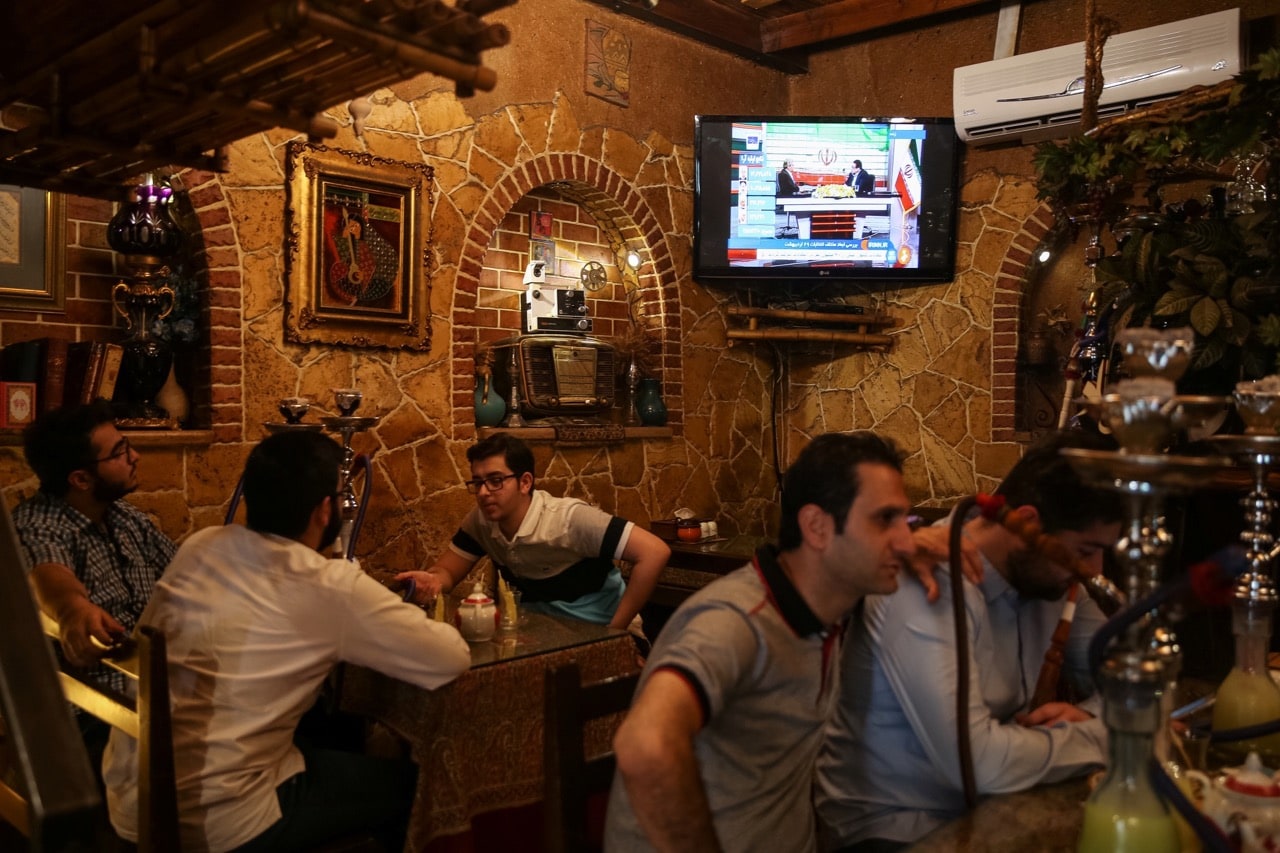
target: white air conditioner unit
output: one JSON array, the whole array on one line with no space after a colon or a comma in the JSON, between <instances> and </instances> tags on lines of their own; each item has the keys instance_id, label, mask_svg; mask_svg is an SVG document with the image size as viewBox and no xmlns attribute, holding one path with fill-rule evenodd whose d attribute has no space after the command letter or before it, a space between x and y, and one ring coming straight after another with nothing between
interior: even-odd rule
<instances>
[{"instance_id":1,"label":"white air conditioner unit","mask_svg":"<svg viewBox=\"0 0 1280 853\"><path fill-rule=\"evenodd\" d=\"M953 102L957 132L964 141L978 145L1019 140L1027 142L1068 135L1079 130L1083 100L1085 47L1083 42L954 69ZM1176 95L1195 85L1212 85L1241 71L1240 9L1233 9L1168 24L1114 35L1105 42L1102 65L1104 88L1099 99L1098 120L1112 117Z\"/></svg>"}]
</instances>

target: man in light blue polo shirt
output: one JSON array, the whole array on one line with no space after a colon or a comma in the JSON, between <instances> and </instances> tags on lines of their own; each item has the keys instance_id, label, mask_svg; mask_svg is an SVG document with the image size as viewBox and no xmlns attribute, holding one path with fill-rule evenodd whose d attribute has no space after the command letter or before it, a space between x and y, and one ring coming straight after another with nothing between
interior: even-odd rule
<instances>
[{"instance_id":1,"label":"man in light blue polo shirt","mask_svg":"<svg viewBox=\"0 0 1280 853\"><path fill-rule=\"evenodd\" d=\"M853 629L842 655L840 703L819 759L815 794L822 850L870 853L898 850L966 810L957 742L955 633L950 602L950 575L940 570L941 600L930 602L919 587L907 584L892 595L866 598L862 623ZM981 583L964 582L970 661L969 728L978 794L1011 792L1089 772L1106 763L1106 729L1086 708L1059 701L1028 707L1042 664L1074 575L1030 551L1023 541L999 524L979 517L965 522L964 532L983 556L984 572ZM1065 542L1080 559L1101 573L1103 556L1119 537L1122 508L1118 494L1086 486L1059 451L1062 447L1110 447L1101 436L1078 433L1056 434L1030 449L997 490L1015 511L1037 517L1044 530ZM1086 645L1105 618L1086 596L1075 611L1064 671L1078 691L1091 691Z\"/></svg>"}]
</instances>

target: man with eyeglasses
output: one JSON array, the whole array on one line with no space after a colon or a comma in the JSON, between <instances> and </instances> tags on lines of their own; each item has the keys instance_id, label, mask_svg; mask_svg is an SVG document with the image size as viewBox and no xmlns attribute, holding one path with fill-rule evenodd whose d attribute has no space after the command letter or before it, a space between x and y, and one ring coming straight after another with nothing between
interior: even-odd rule
<instances>
[{"instance_id":1,"label":"man with eyeglasses","mask_svg":"<svg viewBox=\"0 0 1280 853\"><path fill-rule=\"evenodd\" d=\"M124 688L124 675L95 664L114 643L130 632L177 547L148 516L123 498L138 487L137 467L140 456L116 427L109 403L100 399L91 404L67 406L43 414L23 432L26 461L40 480L39 492L16 507L12 516L30 567L30 581L41 609L59 623L64 656L73 665L91 667L86 675L118 691ZM88 715L78 715L91 760L101 755L110 728Z\"/></svg>"},{"instance_id":2,"label":"man with eyeglasses","mask_svg":"<svg viewBox=\"0 0 1280 853\"><path fill-rule=\"evenodd\" d=\"M621 629L629 627L652 592L671 552L667 545L650 532L577 499L551 496L535 488L534 459L528 444L506 433L495 433L467 450L473 478L465 484L478 501L452 538L448 551L425 571L403 572L397 579L412 578L416 581L416 599L423 604L452 589L484 555L489 556L504 579L522 592L523 603L533 609L557 613ZM632 563L630 578L625 584L613 561L621 559Z\"/></svg>"}]
</instances>

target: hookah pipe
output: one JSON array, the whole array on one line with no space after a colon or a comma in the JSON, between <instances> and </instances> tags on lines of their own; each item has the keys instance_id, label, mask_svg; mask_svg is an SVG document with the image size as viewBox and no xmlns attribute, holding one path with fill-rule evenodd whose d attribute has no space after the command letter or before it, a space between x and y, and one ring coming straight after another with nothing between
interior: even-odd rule
<instances>
[{"instance_id":1,"label":"hookah pipe","mask_svg":"<svg viewBox=\"0 0 1280 853\"><path fill-rule=\"evenodd\" d=\"M1069 413L1078 390L1088 383L1098 382L1107 352L1106 344L1109 334L1110 312L1101 311L1097 305L1098 297L1096 289L1085 298L1083 328L1077 332L1077 338L1067 359L1064 377L1066 381L1063 400L1059 413L1058 429L1065 428L1070 417Z\"/></svg>"},{"instance_id":2,"label":"hookah pipe","mask_svg":"<svg viewBox=\"0 0 1280 853\"><path fill-rule=\"evenodd\" d=\"M1008 507L1004 496L979 493L974 499L984 518L1000 523L1005 529L1016 535L1034 552L1071 571L1106 616L1111 617L1126 604L1126 596L1109 579L1095 573L1079 559L1069 546L1056 537L1045 533L1039 521L1014 512Z\"/></svg>"},{"instance_id":3,"label":"hookah pipe","mask_svg":"<svg viewBox=\"0 0 1280 853\"><path fill-rule=\"evenodd\" d=\"M1124 603L1125 595L1104 577L1095 574L1077 558L1073 551L1059 539L1043 532L1039 521L1014 513L1007 507L1005 496L980 493L962 501L954 511L949 536L949 558L952 575L951 596L954 626L957 675L956 706L957 734L962 784L967 805L971 809L977 805L977 793L969 730L969 663L966 612L963 595L963 580L959 573L963 520L976 505L985 519L999 523L1017 536L1035 552L1071 570L1106 615L1113 615ZM1074 610L1073 602L1057 627L1039 677L1033 699L1046 692L1051 696L1055 693Z\"/></svg>"},{"instance_id":4,"label":"hookah pipe","mask_svg":"<svg viewBox=\"0 0 1280 853\"><path fill-rule=\"evenodd\" d=\"M1250 568L1251 564L1244 549L1236 544L1220 550L1207 559L1189 567L1185 575L1162 586L1109 619L1095 634L1089 645L1089 665L1091 671L1097 673L1110 643L1136 622L1167 602L1188 592L1209 606L1225 606L1231 603L1235 578ZM1149 768L1150 777L1161 797L1174 807L1192 829L1209 853L1234 853L1235 848L1217 825L1206 817L1178 786L1153 756ZM1216 740L1240 740L1280 731L1280 720L1213 734Z\"/></svg>"}]
</instances>

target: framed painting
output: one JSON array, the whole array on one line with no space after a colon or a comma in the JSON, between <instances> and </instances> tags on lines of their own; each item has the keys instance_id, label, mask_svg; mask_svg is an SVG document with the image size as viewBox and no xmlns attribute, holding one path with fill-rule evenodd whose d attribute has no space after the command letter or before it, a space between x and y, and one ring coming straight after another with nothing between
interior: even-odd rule
<instances>
[{"instance_id":1,"label":"framed painting","mask_svg":"<svg viewBox=\"0 0 1280 853\"><path fill-rule=\"evenodd\" d=\"M552 239L553 234L554 216L550 212L539 210L529 212L530 234L530 239Z\"/></svg>"},{"instance_id":2,"label":"framed painting","mask_svg":"<svg viewBox=\"0 0 1280 853\"><path fill-rule=\"evenodd\" d=\"M0 184L0 309L39 311L63 311L65 301L66 222L65 199L62 195L41 190Z\"/></svg>"},{"instance_id":3,"label":"framed painting","mask_svg":"<svg viewBox=\"0 0 1280 853\"><path fill-rule=\"evenodd\" d=\"M530 262L540 261L546 264L546 274L556 274L556 249L554 241L541 239L530 240Z\"/></svg>"},{"instance_id":4,"label":"framed painting","mask_svg":"<svg viewBox=\"0 0 1280 853\"><path fill-rule=\"evenodd\" d=\"M288 144L286 167L286 214L285 339L295 342L426 350L430 346L428 267L433 179L433 167L297 141Z\"/></svg>"}]
</instances>

